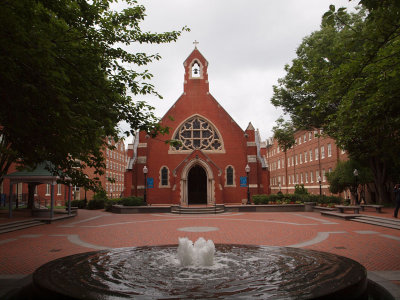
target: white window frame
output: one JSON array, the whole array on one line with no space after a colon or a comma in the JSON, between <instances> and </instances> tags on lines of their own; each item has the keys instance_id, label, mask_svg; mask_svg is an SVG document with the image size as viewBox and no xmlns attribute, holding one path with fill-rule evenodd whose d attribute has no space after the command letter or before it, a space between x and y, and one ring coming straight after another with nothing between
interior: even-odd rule
<instances>
[{"instance_id":1,"label":"white window frame","mask_svg":"<svg viewBox=\"0 0 400 300\"><path fill-rule=\"evenodd\" d=\"M328 153L327 152L329 158L330 157L332 156L332 149L330 148L332 148L330 143L328 144L327 145L327 151Z\"/></svg>"},{"instance_id":2,"label":"white window frame","mask_svg":"<svg viewBox=\"0 0 400 300\"><path fill-rule=\"evenodd\" d=\"M61 195L62 193L61 188L61 184L57 184L57 195Z\"/></svg>"},{"instance_id":3,"label":"white window frame","mask_svg":"<svg viewBox=\"0 0 400 300\"><path fill-rule=\"evenodd\" d=\"M325 147L323 146L321 146L321 159L324 159L325 157Z\"/></svg>"}]
</instances>

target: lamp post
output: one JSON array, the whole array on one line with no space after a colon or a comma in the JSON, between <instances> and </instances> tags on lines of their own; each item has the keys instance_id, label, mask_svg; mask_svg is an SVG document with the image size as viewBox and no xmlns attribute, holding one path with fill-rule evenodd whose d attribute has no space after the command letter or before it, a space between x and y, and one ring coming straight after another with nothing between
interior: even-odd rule
<instances>
[{"instance_id":1,"label":"lamp post","mask_svg":"<svg viewBox=\"0 0 400 300\"><path fill-rule=\"evenodd\" d=\"M87 191L86 186L84 187L85 195L84 201L85 205L85 209L87 206ZM85 174L86 179L88 179L88 175Z\"/></svg>"},{"instance_id":2,"label":"lamp post","mask_svg":"<svg viewBox=\"0 0 400 300\"><path fill-rule=\"evenodd\" d=\"M320 189L320 196L322 196L322 187L321 180L321 176L318 176L318 179L317 179L319 183Z\"/></svg>"},{"instance_id":3,"label":"lamp post","mask_svg":"<svg viewBox=\"0 0 400 300\"><path fill-rule=\"evenodd\" d=\"M357 169L354 169L353 174L355 177L355 197L356 205L359 205L358 198L358 171Z\"/></svg>"},{"instance_id":4,"label":"lamp post","mask_svg":"<svg viewBox=\"0 0 400 300\"><path fill-rule=\"evenodd\" d=\"M148 169L145 165L143 168L144 180L144 204L147 205L147 177Z\"/></svg>"},{"instance_id":5,"label":"lamp post","mask_svg":"<svg viewBox=\"0 0 400 300\"><path fill-rule=\"evenodd\" d=\"M250 166L247 164L245 168L245 171L247 175L247 188L248 186L247 193L247 205L250 205L251 204L250 199L250 195L249 182L249 178Z\"/></svg>"}]
</instances>

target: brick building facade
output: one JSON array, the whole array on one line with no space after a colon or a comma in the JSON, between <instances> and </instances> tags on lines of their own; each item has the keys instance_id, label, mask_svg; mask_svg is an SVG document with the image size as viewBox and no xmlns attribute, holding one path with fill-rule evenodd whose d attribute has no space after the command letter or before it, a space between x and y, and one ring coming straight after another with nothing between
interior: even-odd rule
<instances>
[{"instance_id":1,"label":"brick building facade","mask_svg":"<svg viewBox=\"0 0 400 300\"><path fill-rule=\"evenodd\" d=\"M276 140L272 138L267 141L266 159L270 170L270 176L271 192L276 193L280 191L283 193L293 193L295 184L303 184L308 191L313 194L319 194L321 189L321 194L330 195L328 182L326 178L326 174L334 170L338 161L348 159L346 153L337 147L334 139L322 136L321 130L309 130L311 131L300 130L295 133L296 145L287 151L285 160L285 154L279 146ZM348 194L343 193L342 197L347 198Z\"/></svg>"},{"instance_id":2,"label":"brick building facade","mask_svg":"<svg viewBox=\"0 0 400 300\"><path fill-rule=\"evenodd\" d=\"M260 137L250 123L244 132L209 92L209 85L207 69L209 64L196 47L184 62L184 92L169 110L161 120L161 125L170 127L170 134L152 139L144 132L139 133L132 144L128 148L128 167L125 177L125 195L143 195L145 190L145 176L143 172L144 166L148 171L146 192L148 204L206 204L241 203L247 199L247 189L245 168L248 163L250 168L249 177L249 186L251 194L269 193L269 177L265 161L260 154ZM172 146L161 140L181 140L181 145Z\"/></svg>"}]
</instances>

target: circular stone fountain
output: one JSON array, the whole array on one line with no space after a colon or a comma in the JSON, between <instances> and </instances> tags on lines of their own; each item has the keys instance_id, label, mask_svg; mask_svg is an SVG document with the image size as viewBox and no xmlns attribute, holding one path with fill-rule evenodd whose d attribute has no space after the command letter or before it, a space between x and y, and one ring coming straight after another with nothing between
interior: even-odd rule
<instances>
[{"instance_id":1,"label":"circular stone fountain","mask_svg":"<svg viewBox=\"0 0 400 300\"><path fill-rule=\"evenodd\" d=\"M185 265L177 256L177 246L166 246L123 248L107 251L90 252L65 257L47 263L36 270L33 275L34 298L65 299L122 299L126 298L145 299L227 299L236 298L247 299L251 298L264 299L366 299L367 278L365 268L353 260L340 256L327 253L294 248L278 247L268 247L220 244L215 247L215 257L204 266L193 264Z\"/></svg>"}]
</instances>

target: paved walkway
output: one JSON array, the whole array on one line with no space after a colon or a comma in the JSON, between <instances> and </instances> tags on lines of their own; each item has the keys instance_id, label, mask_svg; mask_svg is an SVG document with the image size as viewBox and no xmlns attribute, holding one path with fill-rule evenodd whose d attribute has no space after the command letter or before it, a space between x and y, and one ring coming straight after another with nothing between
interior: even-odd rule
<instances>
[{"instance_id":1,"label":"paved walkway","mask_svg":"<svg viewBox=\"0 0 400 300\"><path fill-rule=\"evenodd\" d=\"M354 259L376 274L380 274L400 285L400 231L392 229L333 218L323 217L317 212L269 213L227 213L215 215L203 215L199 216L164 214L140 214L120 215L99 211L79 210L79 215L74 218L0 235L0 279L15 278L30 274L39 266L51 260L68 255L100 249L149 245L178 244L178 237L187 237L194 241L200 237L211 239L216 243L225 243L297 247L330 252ZM386 211L387 218L390 212Z\"/></svg>"}]
</instances>

